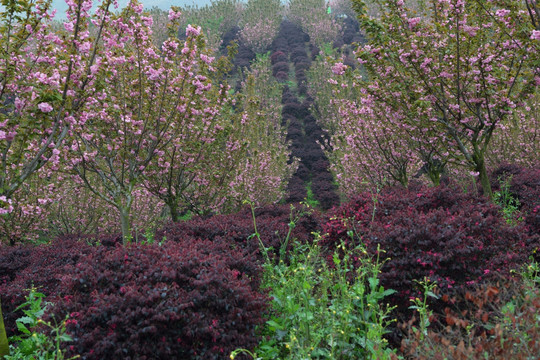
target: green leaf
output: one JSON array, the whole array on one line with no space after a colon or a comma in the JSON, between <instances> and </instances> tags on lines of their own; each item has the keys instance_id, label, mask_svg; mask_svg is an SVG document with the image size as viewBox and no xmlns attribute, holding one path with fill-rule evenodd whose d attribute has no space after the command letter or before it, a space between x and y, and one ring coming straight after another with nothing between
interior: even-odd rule
<instances>
[{"instance_id":1,"label":"green leaf","mask_svg":"<svg viewBox=\"0 0 540 360\"><path fill-rule=\"evenodd\" d=\"M266 323L270 326L271 330L275 331L276 330L281 330L285 328L280 324L273 320L266 321L268 322Z\"/></svg>"},{"instance_id":2,"label":"green leaf","mask_svg":"<svg viewBox=\"0 0 540 360\"><path fill-rule=\"evenodd\" d=\"M392 289L388 289L383 292L383 297L385 297L393 294L397 292L396 291Z\"/></svg>"},{"instance_id":3,"label":"green leaf","mask_svg":"<svg viewBox=\"0 0 540 360\"><path fill-rule=\"evenodd\" d=\"M32 325L36 323L36 319L31 317L25 316L26 317L22 317L16 320L17 323L20 323Z\"/></svg>"},{"instance_id":4,"label":"green leaf","mask_svg":"<svg viewBox=\"0 0 540 360\"><path fill-rule=\"evenodd\" d=\"M30 335L31 333L24 324L23 324L19 322L16 323L16 324L19 331L25 334L26 334Z\"/></svg>"}]
</instances>

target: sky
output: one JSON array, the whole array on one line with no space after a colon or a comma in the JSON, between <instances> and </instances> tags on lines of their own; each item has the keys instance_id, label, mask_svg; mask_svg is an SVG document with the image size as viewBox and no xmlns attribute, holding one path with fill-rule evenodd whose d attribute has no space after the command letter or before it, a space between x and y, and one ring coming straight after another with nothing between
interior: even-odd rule
<instances>
[{"instance_id":1,"label":"sky","mask_svg":"<svg viewBox=\"0 0 540 360\"><path fill-rule=\"evenodd\" d=\"M203 6L208 5L212 2L209 0L138 0L143 4L145 8L150 8L154 6L164 9L169 9L171 5L178 6L192 5ZM56 18L65 18L65 12L67 8L65 0L52 0L52 8L57 9L57 13ZM126 6L130 0L118 0L119 6L122 7Z\"/></svg>"}]
</instances>

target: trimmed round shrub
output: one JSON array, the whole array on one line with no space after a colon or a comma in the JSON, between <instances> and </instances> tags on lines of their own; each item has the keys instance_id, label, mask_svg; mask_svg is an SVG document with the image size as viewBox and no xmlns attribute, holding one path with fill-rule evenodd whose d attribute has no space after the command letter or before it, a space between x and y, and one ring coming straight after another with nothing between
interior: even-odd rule
<instances>
[{"instance_id":1,"label":"trimmed round shrub","mask_svg":"<svg viewBox=\"0 0 540 360\"><path fill-rule=\"evenodd\" d=\"M279 52L288 53L289 49L289 45L287 39L279 34L278 33L278 37L276 37L273 41L271 45L271 48L273 52Z\"/></svg>"},{"instance_id":2,"label":"trimmed round shrub","mask_svg":"<svg viewBox=\"0 0 540 360\"><path fill-rule=\"evenodd\" d=\"M290 102L292 103L288 103L284 104L282 111L282 115L284 116L289 115L298 119L302 119L310 114L309 112L309 108L304 105L297 102Z\"/></svg>"},{"instance_id":3,"label":"trimmed round shrub","mask_svg":"<svg viewBox=\"0 0 540 360\"><path fill-rule=\"evenodd\" d=\"M289 63L287 62L278 62L272 66L273 75L275 76L278 72L283 72L288 73L289 71Z\"/></svg>"},{"instance_id":4,"label":"trimmed round shrub","mask_svg":"<svg viewBox=\"0 0 540 360\"><path fill-rule=\"evenodd\" d=\"M279 71L278 72L274 74L274 76L278 81L283 82L287 81L289 76L288 73L289 72Z\"/></svg>"},{"instance_id":5,"label":"trimmed round shrub","mask_svg":"<svg viewBox=\"0 0 540 360\"><path fill-rule=\"evenodd\" d=\"M304 137L303 132L301 128L294 126L296 127L289 127L288 131L287 132L286 140L288 141L290 140L294 142L297 141L302 141L300 140Z\"/></svg>"},{"instance_id":6,"label":"trimmed round shrub","mask_svg":"<svg viewBox=\"0 0 540 360\"><path fill-rule=\"evenodd\" d=\"M296 203L304 201L307 196L306 188L303 180L297 176L293 176L290 180L287 188L288 192L288 197L286 201L290 203Z\"/></svg>"},{"instance_id":7,"label":"trimmed round shrub","mask_svg":"<svg viewBox=\"0 0 540 360\"><path fill-rule=\"evenodd\" d=\"M286 54L282 51L276 51L270 56L271 64L271 65L275 65L276 63L283 62L288 62L288 58Z\"/></svg>"},{"instance_id":8,"label":"trimmed round shrub","mask_svg":"<svg viewBox=\"0 0 540 360\"><path fill-rule=\"evenodd\" d=\"M283 89L281 102L282 104L293 103L299 103L298 99L297 98L293 93L288 86L289 85L285 85ZM283 117L285 118L285 114Z\"/></svg>"},{"instance_id":9,"label":"trimmed round shrub","mask_svg":"<svg viewBox=\"0 0 540 360\"><path fill-rule=\"evenodd\" d=\"M297 176L304 181L308 181L309 180L310 172L308 168L302 163L301 162L295 174Z\"/></svg>"},{"instance_id":10,"label":"trimmed round shrub","mask_svg":"<svg viewBox=\"0 0 540 360\"><path fill-rule=\"evenodd\" d=\"M295 63L295 72L298 73L300 71L305 71L309 70L310 66L311 66L310 63L305 62Z\"/></svg>"}]
</instances>

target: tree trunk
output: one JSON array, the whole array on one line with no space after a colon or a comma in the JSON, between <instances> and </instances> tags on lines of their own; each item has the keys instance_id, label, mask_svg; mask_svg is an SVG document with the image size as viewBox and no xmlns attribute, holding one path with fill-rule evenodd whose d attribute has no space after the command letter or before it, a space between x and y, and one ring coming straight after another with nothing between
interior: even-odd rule
<instances>
[{"instance_id":1,"label":"tree trunk","mask_svg":"<svg viewBox=\"0 0 540 360\"><path fill-rule=\"evenodd\" d=\"M9 346L7 337L4 324L1 306L1 298L0 300L0 358L3 358L4 356L9 354Z\"/></svg>"},{"instance_id":2,"label":"tree trunk","mask_svg":"<svg viewBox=\"0 0 540 360\"><path fill-rule=\"evenodd\" d=\"M169 208L171 219L174 223L177 222L178 222L180 216L179 214L177 201L176 203L175 199L173 199L169 201L168 200L167 205Z\"/></svg>"},{"instance_id":3,"label":"tree trunk","mask_svg":"<svg viewBox=\"0 0 540 360\"><path fill-rule=\"evenodd\" d=\"M481 155L477 155L475 158L476 168L475 170L479 173L479 177L481 185L483 190L484 196L485 196L490 200L492 200L493 196L491 185L485 165L484 157Z\"/></svg>"},{"instance_id":4,"label":"tree trunk","mask_svg":"<svg viewBox=\"0 0 540 360\"><path fill-rule=\"evenodd\" d=\"M130 213L129 209L121 208L120 207L121 228L122 230L123 244L126 245L130 243L132 239L130 225Z\"/></svg>"}]
</instances>

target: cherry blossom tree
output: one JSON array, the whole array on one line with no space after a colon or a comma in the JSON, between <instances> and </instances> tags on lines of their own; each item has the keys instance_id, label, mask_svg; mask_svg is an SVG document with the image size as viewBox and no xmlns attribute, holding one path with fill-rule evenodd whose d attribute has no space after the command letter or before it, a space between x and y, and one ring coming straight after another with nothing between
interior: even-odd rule
<instances>
[{"instance_id":1,"label":"cherry blossom tree","mask_svg":"<svg viewBox=\"0 0 540 360\"><path fill-rule=\"evenodd\" d=\"M254 63L243 84L241 91L233 96L223 76L214 76L216 84L204 94L211 102L205 103L189 103L191 111L187 111L185 118L180 121L193 124L190 128L186 129L178 143L164 150L160 160L149 170L145 185L151 193L163 200L168 206L172 220L177 221L183 214L192 213L202 215L227 212L237 210L246 199L259 204L276 202L281 199L287 182L295 168L296 164L289 161L289 152L280 120L281 106L281 88L271 75L269 59L264 57ZM216 68L225 73L231 66L226 59L216 60ZM213 107L212 111L196 108L202 106Z\"/></svg>"},{"instance_id":2,"label":"cherry blossom tree","mask_svg":"<svg viewBox=\"0 0 540 360\"><path fill-rule=\"evenodd\" d=\"M71 151L70 164L72 170L94 194L118 210L124 242L130 241L131 233L131 210L135 199L134 190L142 184L148 168L155 163L162 162L166 149L172 146L182 147L186 137L194 127L201 127L199 135L210 142L213 134L205 132L207 123L212 121L216 109L205 105L210 101L205 95L213 86L206 75L214 71L212 64L213 59L204 52L205 42L200 27L187 26L186 33L187 39L182 42L172 37L165 41L159 50L153 45L151 34L152 18L143 12L143 6L136 1L132 1L119 15L109 15L104 19L108 24L103 33L103 51L99 53L95 73L105 75L95 85L96 91L88 100L82 113L74 121L73 132L74 138L69 147ZM171 22L179 19L181 14L171 9L169 16Z\"/></svg>"},{"instance_id":3,"label":"cherry blossom tree","mask_svg":"<svg viewBox=\"0 0 540 360\"><path fill-rule=\"evenodd\" d=\"M235 177L231 183L232 197L236 203L236 209L245 199L257 205L279 202L284 198L288 182L298 167L298 159L291 158L290 143L286 141L286 131L281 122L282 103L281 105L282 87L272 75L270 59L267 55L257 58L243 82L242 91L238 100L238 108L242 110L240 120L235 124L236 138L243 141L246 147L246 154L238 164Z\"/></svg>"},{"instance_id":4,"label":"cherry blossom tree","mask_svg":"<svg viewBox=\"0 0 540 360\"><path fill-rule=\"evenodd\" d=\"M332 43L341 33L341 26L333 16L334 15L328 13L326 4L328 3L323 0L288 0L288 12L292 21L296 22L310 37L312 43L320 47L325 43Z\"/></svg>"},{"instance_id":5,"label":"cherry blossom tree","mask_svg":"<svg viewBox=\"0 0 540 360\"><path fill-rule=\"evenodd\" d=\"M20 203L25 199L37 199L36 195L28 196L29 185L24 190L25 195L17 193L35 174L54 171L58 168L64 144L69 134L75 116L81 112L89 94L93 91L93 70L96 66L95 52L88 49L95 49L100 41L103 22L96 28L98 36L90 37L88 29L89 11L93 3L89 1L69 1L68 22L62 35L51 30L51 20L53 15L49 10L51 1L14 1L3 2L3 10L0 14L1 25L0 32L0 157L0 222L9 227L7 223L15 221L10 215L13 210L24 209L35 205ZM97 17L107 17L112 1L107 0L100 5ZM40 199L46 201L44 194Z\"/></svg>"},{"instance_id":6,"label":"cherry blossom tree","mask_svg":"<svg viewBox=\"0 0 540 360\"><path fill-rule=\"evenodd\" d=\"M239 25L243 10L243 3L239 0L211 0L210 4L201 7L197 6L185 6L180 9L176 8L176 10L181 10L182 14L180 25L180 31L186 28L188 24L195 26L199 26L203 29L207 43L207 47L215 53L220 49L222 38L225 33ZM180 35L183 36L182 32Z\"/></svg>"},{"instance_id":7,"label":"cherry blossom tree","mask_svg":"<svg viewBox=\"0 0 540 360\"><path fill-rule=\"evenodd\" d=\"M491 198L491 190L486 168L486 154L494 134L501 130L513 115L524 116L521 110L524 100L540 83L538 72L538 42L527 10L522 1L512 0L489 1L461 0L431 0L428 16L419 17L407 8L402 0L385 0L375 1L383 11L379 20L366 15L364 1L353 0L353 6L358 13L361 25L368 37L368 44L360 48L357 53L358 58L368 72L368 81L362 85L373 99L375 116L384 119L390 110L399 116L403 126L417 133L426 132L429 145L437 134L437 153L432 155L442 158L448 156L453 163L466 168L478 175L485 194Z\"/></svg>"},{"instance_id":8,"label":"cherry blossom tree","mask_svg":"<svg viewBox=\"0 0 540 360\"><path fill-rule=\"evenodd\" d=\"M261 53L265 51L271 43L279 30L283 15L283 7L280 0L249 0L246 5L242 17L243 29L241 30L240 35L245 44L249 46L255 53Z\"/></svg>"}]
</instances>

